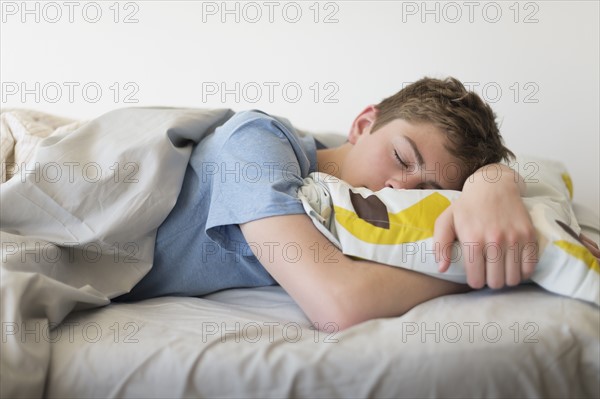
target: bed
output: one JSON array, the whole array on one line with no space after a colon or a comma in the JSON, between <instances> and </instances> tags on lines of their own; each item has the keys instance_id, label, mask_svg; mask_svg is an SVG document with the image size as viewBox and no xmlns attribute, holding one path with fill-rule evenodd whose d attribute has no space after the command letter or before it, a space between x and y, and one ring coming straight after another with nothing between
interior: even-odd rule
<instances>
[{"instance_id":1,"label":"bed","mask_svg":"<svg viewBox=\"0 0 600 399\"><path fill-rule=\"evenodd\" d=\"M373 320L339 332L331 324L316 330L289 296L279 286L227 290L200 298L161 297L134 303L110 303L110 298L128 290L150 268L154 230L173 202L182 176L166 171L185 165L188 145L228 115L229 110L152 109L128 109L113 112L87 123L27 110L8 110L1 115L3 177L2 194L2 397L490 397L600 397L600 312L596 305L547 292L532 283L509 289L479 291L438 298L419 305L401 317ZM107 204L103 212L78 219L78 212L88 212L82 201L74 201L79 189L51 174L51 162L59 162L58 154L69 153L73 174L83 169L91 158L104 172L117 160L124 173L138 169L123 202L109 200L101 186L126 177L93 180L88 174L98 204ZM600 237L600 224L597 213L574 203L573 210L582 231L598 243ZM154 187L157 179L168 182L161 187L158 199L141 207L140 194ZM35 173L23 174L24 165L47 165L42 197ZM51 212L39 202L44 196L61 205ZM122 145L117 150L109 145L113 133ZM13 216L21 211L28 214L28 224ZM143 123L153 123L155 135L142 129ZM63 262L58 253L71 255L75 262ZM133 150L143 141L145 152ZM160 160L148 167L147 159ZM72 253L63 248L70 241ZM64 148L80 148L71 154Z\"/></svg>"}]
</instances>

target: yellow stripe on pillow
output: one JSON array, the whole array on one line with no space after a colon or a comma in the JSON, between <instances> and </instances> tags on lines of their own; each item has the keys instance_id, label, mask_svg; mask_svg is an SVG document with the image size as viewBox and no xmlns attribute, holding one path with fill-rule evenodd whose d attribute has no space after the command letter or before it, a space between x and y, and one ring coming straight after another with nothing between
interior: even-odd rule
<instances>
[{"instance_id":1,"label":"yellow stripe on pillow","mask_svg":"<svg viewBox=\"0 0 600 399\"><path fill-rule=\"evenodd\" d=\"M567 173L562 173L561 176L564 183L568 190L571 201L573 198L573 185L572 180L569 174Z\"/></svg>"},{"instance_id":2,"label":"yellow stripe on pillow","mask_svg":"<svg viewBox=\"0 0 600 399\"><path fill-rule=\"evenodd\" d=\"M356 212L334 205L335 217L338 223L360 240L374 244L390 245L417 242L432 237L435 221L440 214L450 205L450 201L444 196L436 192L430 195L398 213L392 214L388 213L390 228L388 229L376 226L358 217Z\"/></svg>"},{"instance_id":3,"label":"yellow stripe on pillow","mask_svg":"<svg viewBox=\"0 0 600 399\"><path fill-rule=\"evenodd\" d=\"M599 264L597 260L592 254L589 250L581 245L575 244L568 241L562 240L558 240L553 242L554 244L569 254L581 260L592 270L600 274L600 268Z\"/></svg>"}]
</instances>

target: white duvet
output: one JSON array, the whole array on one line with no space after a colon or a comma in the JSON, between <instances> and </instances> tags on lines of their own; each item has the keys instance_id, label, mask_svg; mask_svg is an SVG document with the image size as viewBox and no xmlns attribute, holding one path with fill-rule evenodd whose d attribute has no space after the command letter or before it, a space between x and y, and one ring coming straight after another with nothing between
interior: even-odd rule
<instances>
[{"instance_id":1,"label":"white duvet","mask_svg":"<svg viewBox=\"0 0 600 399\"><path fill-rule=\"evenodd\" d=\"M2 355L0 372L2 397L41 397L50 361L50 344L34 335L60 323L72 310L107 305L110 298L129 291L151 267L156 230L175 204L193 144L232 114L229 110L206 110L155 108L130 108L113 111L82 125L54 131L54 122L60 119L42 114L15 111L2 114L2 143L16 143L12 151L3 149L3 169L14 175L0 187L0 205L2 256L1 283ZM38 143L33 156L19 156L32 153L18 146L28 143L27 125L53 131L46 139Z\"/></svg>"}]
</instances>

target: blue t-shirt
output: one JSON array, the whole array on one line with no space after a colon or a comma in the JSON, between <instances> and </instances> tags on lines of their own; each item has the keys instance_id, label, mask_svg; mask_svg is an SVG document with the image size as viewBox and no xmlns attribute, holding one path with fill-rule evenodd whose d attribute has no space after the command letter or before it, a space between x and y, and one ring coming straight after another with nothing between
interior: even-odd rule
<instances>
[{"instance_id":1,"label":"blue t-shirt","mask_svg":"<svg viewBox=\"0 0 600 399\"><path fill-rule=\"evenodd\" d=\"M192 152L178 199L172 211L158 229L153 267L129 294L121 296L117 300L138 300L165 295L198 296L229 288L263 286L277 284L255 257L240 230L239 224L271 216L298 214L305 214L297 193L303 178L316 170L316 144L311 136L300 137L289 123L258 111L247 111L236 114L209 136L196 145ZM274 250L280 250L285 243L274 243Z\"/></svg>"}]
</instances>

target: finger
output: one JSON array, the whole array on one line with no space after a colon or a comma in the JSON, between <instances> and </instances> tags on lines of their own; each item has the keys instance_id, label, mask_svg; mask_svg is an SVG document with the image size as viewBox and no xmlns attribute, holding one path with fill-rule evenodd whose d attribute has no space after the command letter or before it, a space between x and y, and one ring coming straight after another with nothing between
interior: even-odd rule
<instances>
[{"instance_id":1,"label":"finger","mask_svg":"<svg viewBox=\"0 0 600 399\"><path fill-rule=\"evenodd\" d=\"M521 248L524 246L517 242L506 248L508 249L505 258L506 271L505 280L505 284L509 286L515 286L519 284L521 280L522 260L522 253Z\"/></svg>"},{"instance_id":2,"label":"finger","mask_svg":"<svg viewBox=\"0 0 600 399\"><path fill-rule=\"evenodd\" d=\"M528 280L533 273L538 262L539 254L539 245L537 239L533 240L528 240L523 247L521 255L521 276L522 280Z\"/></svg>"},{"instance_id":3,"label":"finger","mask_svg":"<svg viewBox=\"0 0 600 399\"><path fill-rule=\"evenodd\" d=\"M487 285L493 289L498 289L503 287L505 283L505 258L506 246L501 245L501 242L497 241L487 242L485 246L484 255Z\"/></svg>"},{"instance_id":4,"label":"finger","mask_svg":"<svg viewBox=\"0 0 600 399\"><path fill-rule=\"evenodd\" d=\"M450 262L452 254L452 245L457 237L455 230L452 205L448 206L437 219L435 223L433 240L435 253L436 262L438 262L438 271L442 273L446 272L450 266Z\"/></svg>"},{"instance_id":5,"label":"finger","mask_svg":"<svg viewBox=\"0 0 600 399\"><path fill-rule=\"evenodd\" d=\"M529 280L534 271L539 259L540 248L537 235L531 223L528 229L525 229L521 235L522 239L519 242L523 249L521 252L521 262L520 266L521 270L521 281Z\"/></svg>"},{"instance_id":6,"label":"finger","mask_svg":"<svg viewBox=\"0 0 600 399\"><path fill-rule=\"evenodd\" d=\"M483 254L483 245L479 242L460 242L467 276L467 282L470 287L475 289L479 289L485 287L486 277L486 263Z\"/></svg>"}]
</instances>

